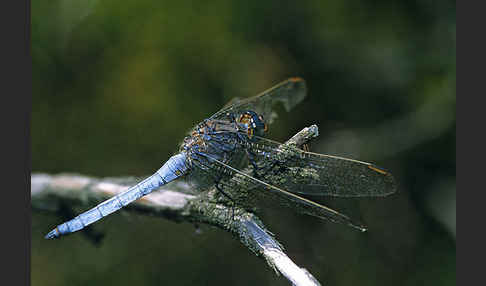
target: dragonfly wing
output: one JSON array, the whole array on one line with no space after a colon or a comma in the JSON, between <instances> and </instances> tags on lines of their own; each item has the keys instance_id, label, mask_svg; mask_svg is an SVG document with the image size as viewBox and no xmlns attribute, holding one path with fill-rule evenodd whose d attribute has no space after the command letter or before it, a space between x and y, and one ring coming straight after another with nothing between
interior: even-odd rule
<instances>
[{"instance_id":1,"label":"dragonfly wing","mask_svg":"<svg viewBox=\"0 0 486 286\"><path fill-rule=\"evenodd\" d=\"M240 103L243 99L239 97L235 97L233 98L224 105L221 110L225 110L230 107L234 105L236 105Z\"/></svg>"},{"instance_id":2,"label":"dragonfly wing","mask_svg":"<svg viewBox=\"0 0 486 286\"><path fill-rule=\"evenodd\" d=\"M281 205L288 206L299 212L335 222L341 223L363 231L367 229L363 226L354 222L347 216L327 207L305 198L299 196L295 194L273 185L259 179L255 178L216 159L207 154L200 154L208 158L210 164L206 165L215 172L218 173L225 173L231 175L233 180L237 180L239 187L244 186L245 190L259 189L259 193L277 200Z\"/></svg>"},{"instance_id":3,"label":"dragonfly wing","mask_svg":"<svg viewBox=\"0 0 486 286\"><path fill-rule=\"evenodd\" d=\"M299 156L302 156L299 163L298 159L289 164L287 171L292 175L287 185L291 185L292 191L296 193L314 195L324 195L340 197L381 197L389 195L396 191L396 184L392 175L387 171L373 164L340 157L301 151Z\"/></svg>"},{"instance_id":4,"label":"dragonfly wing","mask_svg":"<svg viewBox=\"0 0 486 286\"><path fill-rule=\"evenodd\" d=\"M251 110L263 116L265 124L271 124L276 117L276 115L273 109L273 105L279 102L282 103L286 110L289 111L297 104L301 102L306 97L306 85L304 80L300 78L290 78L265 91L258 95L247 99L240 99L232 100L219 111L210 117L210 119L225 119L227 112L235 114L242 113L248 110Z\"/></svg>"},{"instance_id":5,"label":"dragonfly wing","mask_svg":"<svg viewBox=\"0 0 486 286\"><path fill-rule=\"evenodd\" d=\"M293 193L325 196L348 197L377 197L389 195L396 191L396 184L392 175L387 171L373 164L346 158L309 152L300 149L295 146L284 145L275 141L260 137L254 136L258 139L256 143L248 140L238 140L233 144L239 144L251 153L256 166L264 166L258 173L274 184ZM274 181L270 179L272 176L279 179ZM273 160L273 164L268 163Z\"/></svg>"}]
</instances>

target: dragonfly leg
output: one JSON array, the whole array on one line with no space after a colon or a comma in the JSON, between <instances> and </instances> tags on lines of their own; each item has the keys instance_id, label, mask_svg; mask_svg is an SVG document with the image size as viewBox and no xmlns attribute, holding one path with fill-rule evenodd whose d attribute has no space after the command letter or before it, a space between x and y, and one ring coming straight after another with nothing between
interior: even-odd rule
<instances>
[{"instance_id":1,"label":"dragonfly leg","mask_svg":"<svg viewBox=\"0 0 486 286\"><path fill-rule=\"evenodd\" d=\"M232 202L232 208L231 206L232 214L232 220L234 220L234 209L236 204L234 200L225 192L223 190L219 185L220 178L215 183L215 185L216 189L228 199Z\"/></svg>"},{"instance_id":2,"label":"dragonfly leg","mask_svg":"<svg viewBox=\"0 0 486 286\"><path fill-rule=\"evenodd\" d=\"M256 162L255 158L255 154L248 150L246 150L246 152L248 159L250 163L253 167L253 175L255 178L259 178L261 177L259 173L258 172L264 169L263 167L259 167Z\"/></svg>"},{"instance_id":3,"label":"dragonfly leg","mask_svg":"<svg viewBox=\"0 0 486 286\"><path fill-rule=\"evenodd\" d=\"M309 152L310 150L309 144L308 143L304 143L301 147L302 150L306 152Z\"/></svg>"},{"instance_id":4,"label":"dragonfly leg","mask_svg":"<svg viewBox=\"0 0 486 286\"><path fill-rule=\"evenodd\" d=\"M272 162L269 166L265 167L258 167L258 166L255 159L255 154L248 150L246 152L250 163L253 167L253 177L260 179L260 178L264 178L269 172L273 170L280 165L281 162L277 161ZM262 173L257 173L261 171L265 171Z\"/></svg>"}]
</instances>

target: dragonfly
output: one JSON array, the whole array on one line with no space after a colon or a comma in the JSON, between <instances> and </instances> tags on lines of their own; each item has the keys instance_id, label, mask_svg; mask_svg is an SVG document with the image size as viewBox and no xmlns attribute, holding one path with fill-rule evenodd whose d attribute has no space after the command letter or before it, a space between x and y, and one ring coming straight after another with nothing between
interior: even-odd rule
<instances>
[{"instance_id":1,"label":"dragonfly","mask_svg":"<svg viewBox=\"0 0 486 286\"><path fill-rule=\"evenodd\" d=\"M305 214L347 225L362 231L367 229L340 212L311 200L309 196L361 197L382 197L395 192L396 186L393 176L386 170L373 164L346 158L309 152L305 149L280 143L264 137L270 124L276 119L275 104L282 104L288 112L306 97L307 91L306 83L303 79L294 76L253 97L243 99L235 98L213 115L196 125L183 140L178 153L169 158L155 173L119 194L82 213L74 218L59 225L49 232L44 238L50 239L78 231L122 208L174 180L185 179L201 191L214 186L228 197L232 199L222 188L221 182L238 193L249 193L257 199L246 199L238 202L249 207L260 198L286 206ZM273 175L280 175L278 180L269 180ZM246 166L254 170L250 172L242 170Z\"/></svg>"}]
</instances>

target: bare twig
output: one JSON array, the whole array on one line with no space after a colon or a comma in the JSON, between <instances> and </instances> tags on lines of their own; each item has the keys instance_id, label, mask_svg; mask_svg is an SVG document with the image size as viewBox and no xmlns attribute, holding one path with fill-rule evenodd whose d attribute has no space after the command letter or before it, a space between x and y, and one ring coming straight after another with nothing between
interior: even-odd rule
<instances>
[{"instance_id":1,"label":"bare twig","mask_svg":"<svg viewBox=\"0 0 486 286\"><path fill-rule=\"evenodd\" d=\"M249 249L258 256L265 258L270 267L285 277L294 285L320 285L318 281L306 270L297 266L284 252L280 244L271 234L256 215L238 206L229 206L218 200L218 193L215 189L195 195L188 183L177 181L160 188L159 192L154 192L134 202L126 207L127 210L143 212L178 221L202 222L216 226L232 233ZM76 205L90 207L123 191L139 181L135 178L108 178L100 179L74 174L47 175L38 173L31 176L31 189L32 207L38 210L59 211L63 204ZM319 134L316 124L302 130L284 144L291 146L300 146Z\"/></svg>"}]
</instances>

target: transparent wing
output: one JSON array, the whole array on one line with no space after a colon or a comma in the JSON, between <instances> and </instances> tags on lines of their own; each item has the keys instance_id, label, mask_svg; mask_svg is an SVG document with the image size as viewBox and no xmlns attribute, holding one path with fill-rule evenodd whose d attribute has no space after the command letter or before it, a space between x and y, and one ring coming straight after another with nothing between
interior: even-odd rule
<instances>
[{"instance_id":1,"label":"transparent wing","mask_svg":"<svg viewBox=\"0 0 486 286\"><path fill-rule=\"evenodd\" d=\"M223 119L228 112L236 114L241 113L247 110L251 110L263 116L265 123L269 124L273 122L277 115L273 110L273 106L278 102L282 103L286 110L289 111L297 104L301 102L306 97L306 85L304 80L300 78L290 78L265 91L258 95L247 99L234 99L227 104L219 111L210 117L210 119Z\"/></svg>"},{"instance_id":2,"label":"transparent wing","mask_svg":"<svg viewBox=\"0 0 486 286\"><path fill-rule=\"evenodd\" d=\"M224 173L233 177L231 178L233 182L237 181L236 187L244 188L246 191L257 190L257 197L269 197L267 201L278 203L281 205L289 207L296 211L331 221L348 225L361 231L366 231L366 228L360 224L354 222L347 216L325 206L319 204L308 199L304 198L261 180L253 177L230 166L214 158L207 154L201 153L201 155L206 157L210 163L205 165L215 173Z\"/></svg>"},{"instance_id":3,"label":"transparent wing","mask_svg":"<svg viewBox=\"0 0 486 286\"><path fill-rule=\"evenodd\" d=\"M387 171L370 163L334 156L307 152L295 147L282 144L265 138L254 136L258 139L257 143L246 140L238 140L227 143L238 144L248 150L257 168L257 174L273 184L294 193L313 195L321 195L341 197L358 197L385 196L396 192L396 185L393 176Z\"/></svg>"},{"instance_id":4,"label":"transparent wing","mask_svg":"<svg viewBox=\"0 0 486 286\"><path fill-rule=\"evenodd\" d=\"M224 105L221 110L225 110L230 107L234 105L236 105L245 99L243 99L239 97L235 97L233 98Z\"/></svg>"}]
</instances>

